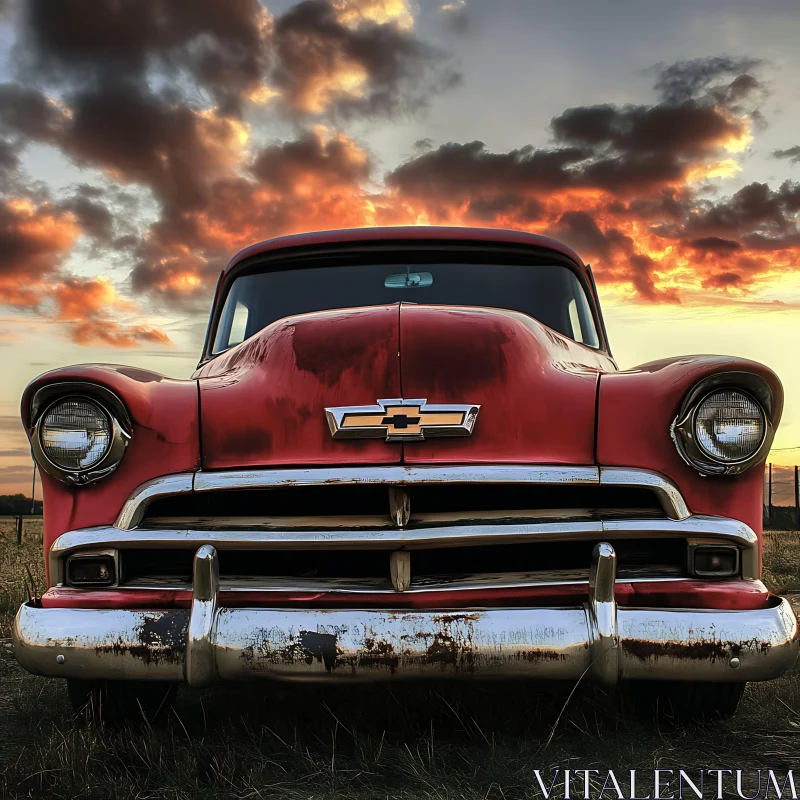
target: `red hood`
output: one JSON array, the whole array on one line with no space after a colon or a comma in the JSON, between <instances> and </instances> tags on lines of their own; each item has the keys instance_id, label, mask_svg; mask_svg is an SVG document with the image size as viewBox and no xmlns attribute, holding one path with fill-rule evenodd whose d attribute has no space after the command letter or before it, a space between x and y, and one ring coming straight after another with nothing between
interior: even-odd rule
<instances>
[{"instance_id":1,"label":"red hood","mask_svg":"<svg viewBox=\"0 0 800 800\"><path fill-rule=\"evenodd\" d=\"M576 344L523 314L488 309L403 305L311 313L281 320L205 366L200 373L203 465L206 469L292 464L479 462L593 464L597 373L615 368L608 357ZM430 403L480 404L481 408L472 437L460 439L439 439L402 444L373 440L333 440L325 420L325 407L373 405L380 398L425 398Z\"/></svg>"}]
</instances>

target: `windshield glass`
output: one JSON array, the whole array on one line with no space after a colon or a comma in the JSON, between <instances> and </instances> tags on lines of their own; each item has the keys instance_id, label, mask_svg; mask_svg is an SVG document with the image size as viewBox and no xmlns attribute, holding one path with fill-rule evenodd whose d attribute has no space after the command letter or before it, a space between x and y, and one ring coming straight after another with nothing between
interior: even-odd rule
<instances>
[{"instance_id":1,"label":"windshield glass","mask_svg":"<svg viewBox=\"0 0 800 800\"><path fill-rule=\"evenodd\" d=\"M212 351L215 355L242 341L273 322L292 315L323 310L393 304L399 301L426 304L488 307L517 311L534 318L567 337L593 347L598 346L598 339L589 305L580 282L571 270L561 265L531 265L460 263L418 263L414 264L369 264L300 268L243 275L235 279L226 300Z\"/></svg>"}]
</instances>

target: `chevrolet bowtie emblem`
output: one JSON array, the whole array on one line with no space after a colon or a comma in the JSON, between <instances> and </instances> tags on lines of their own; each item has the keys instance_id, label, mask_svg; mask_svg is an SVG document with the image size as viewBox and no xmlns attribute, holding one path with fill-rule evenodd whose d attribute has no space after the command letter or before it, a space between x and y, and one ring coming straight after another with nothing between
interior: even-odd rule
<instances>
[{"instance_id":1,"label":"chevrolet bowtie emblem","mask_svg":"<svg viewBox=\"0 0 800 800\"><path fill-rule=\"evenodd\" d=\"M472 432L480 407L476 405L427 404L425 399L406 400L402 399L386 399L373 406L357 406L326 408L325 413L333 438L382 438L389 442L396 441L422 440L432 437L455 436L469 436Z\"/></svg>"}]
</instances>

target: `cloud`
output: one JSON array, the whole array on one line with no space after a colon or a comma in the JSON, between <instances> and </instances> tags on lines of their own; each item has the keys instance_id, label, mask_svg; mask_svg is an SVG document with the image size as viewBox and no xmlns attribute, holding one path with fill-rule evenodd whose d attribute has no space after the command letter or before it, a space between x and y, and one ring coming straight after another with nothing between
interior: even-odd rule
<instances>
[{"instance_id":1,"label":"cloud","mask_svg":"<svg viewBox=\"0 0 800 800\"><path fill-rule=\"evenodd\" d=\"M123 348L134 347L142 343L170 344L169 338L164 332L152 327L135 324L123 324L112 317L113 312L131 313L138 310L137 304L118 295L114 286L108 279L100 277L95 279L67 278L50 288L50 297L56 308L55 318L65 323L73 342L83 345L104 345Z\"/></svg>"},{"instance_id":2,"label":"cloud","mask_svg":"<svg viewBox=\"0 0 800 800\"><path fill-rule=\"evenodd\" d=\"M678 62L665 66L660 64L656 68L658 72L655 88L663 102L673 105L678 105L701 96L706 97L711 96L714 100L728 105L762 88L762 84L750 72L763 66L763 60L745 57L713 56Z\"/></svg>"},{"instance_id":3,"label":"cloud","mask_svg":"<svg viewBox=\"0 0 800 800\"><path fill-rule=\"evenodd\" d=\"M750 72L761 66L756 60L721 57L684 62L661 68L655 79L657 101L651 104L607 104L570 108L551 120L552 146L545 148L523 147L495 154L481 142L450 143L422 150L387 174L385 181L396 204L410 220L510 227L549 233L571 244L595 264L602 281L643 302L688 302L715 292L736 295L743 301L755 283L797 268L800 238L800 185L787 181L777 188L755 182L710 200L704 189L708 181L734 176L739 171L738 155L746 150L758 125L758 106L765 95L764 84Z\"/></svg>"},{"instance_id":4,"label":"cloud","mask_svg":"<svg viewBox=\"0 0 800 800\"><path fill-rule=\"evenodd\" d=\"M787 159L791 163L800 163L800 144L783 150L775 150L771 153L772 157L779 159Z\"/></svg>"},{"instance_id":5,"label":"cloud","mask_svg":"<svg viewBox=\"0 0 800 800\"><path fill-rule=\"evenodd\" d=\"M39 205L25 198L0 200L0 291L5 301L14 304L13 297L24 296L27 282L37 280L55 271L69 252L80 234L80 229L74 217L64 210L58 209L46 203Z\"/></svg>"},{"instance_id":6,"label":"cloud","mask_svg":"<svg viewBox=\"0 0 800 800\"><path fill-rule=\"evenodd\" d=\"M33 462L30 458L27 463L21 464L16 464L0 467L0 485L7 487L14 484L25 483L28 488L26 494L29 494L33 475Z\"/></svg>"},{"instance_id":7,"label":"cloud","mask_svg":"<svg viewBox=\"0 0 800 800\"><path fill-rule=\"evenodd\" d=\"M157 3L134 0L61 0L54 5L48 0L29 0L24 7L18 59L25 71L35 73L52 82L68 81L71 85L142 80L150 69L191 80L213 95L218 104L226 108L236 107L246 95L259 91L268 65L271 22L268 12L257 0L194 0L190 3L178 2Z\"/></svg>"},{"instance_id":8,"label":"cloud","mask_svg":"<svg viewBox=\"0 0 800 800\"><path fill-rule=\"evenodd\" d=\"M206 204L159 220L152 228L132 275L134 290L150 292L169 302L191 307L198 302L207 304L208 285L215 279L226 256L246 245L276 234L335 227L361 226L374 220L374 208L362 185L371 176L372 164L367 153L352 139L318 126L293 140L271 144L254 155L247 176L220 179L210 185Z\"/></svg>"},{"instance_id":9,"label":"cloud","mask_svg":"<svg viewBox=\"0 0 800 800\"><path fill-rule=\"evenodd\" d=\"M285 192L293 191L310 193L326 187L356 185L368 179L372 170L372 164L367 154L352 140L340 132L330 136L325 128L320 127L304 133L297 139L268 146L258 153L250 169L260 183L274 190Z\"/></svg>"},{"instance_id":10,"label":"cloud","mask_svg":"<svg viewBox=\"0 0 800 800\"><path fill-rule=\"evenodd\" d=\"M418 40L408 25L396 24L398 18L377 12L392 4L372 2L330 4L324 0L304 0L275 20L274 35L275 67L270 80L290 110L304 114L321 114L329 111L346 115L361 114L372 115L405 112L423 107L431 95L452 87L459 79L458 73L446 66L443 52Z\"/></svg>"},{"instance_id":11,"label":"cloud","mask_svg":"<svg viewBox=\"0 0 800 800\"><path fill-rule=\"evenodd\" d=\"M749 301L753 287L798 265L800 190L792 181L776 187L753 182L731 193L723 182L738 173L742 157L763 123L759 108L767 92L760 60L722 56L655 67L653 102L571 107L552 117L547 147L525 144L498 153L481 141L417 142L410 157L381 176L367 147L341 128L354 119L415 113L460 79L449 56L420 38L411 0L302 0L273 17L258 0L152 3L135 0L63 0L54 11L46 0L32 0L19 8L14 81L0 86L0 180L7 196L0 209L0 301L49 314L77 342L121 346L166 342L165 333L140 323L141 302L193 311L207 306L209 289L232 252L255 241L305 230L381 224L447 223L518 228L559 236L593 261L600 279L629 300L675 303L714 296ZM47 143L87 173L87 183L55 194L24 176L19 157L30 141ZM70 255L102 251L129 273L129 282L77 278L68 269ZM465 14L465 2L435 3L442 22ZM265 141L261 126L268 131L294 132L282 140ZM775 155L791 159L792 149Z\"/></svg>"}]
</instances>

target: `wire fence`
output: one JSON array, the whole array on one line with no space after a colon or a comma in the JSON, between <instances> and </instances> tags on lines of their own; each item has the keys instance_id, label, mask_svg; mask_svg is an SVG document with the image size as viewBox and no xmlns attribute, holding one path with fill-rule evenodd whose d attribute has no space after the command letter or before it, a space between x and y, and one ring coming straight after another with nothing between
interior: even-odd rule
<instances>
[{"instance_id":1,"label":"wire fence","mask_svg":"<svg viewBox=\"0 0 800 800\"><path fill-rule=\"evenodd\" d=\"M800 530L800 467L777 465L771 463L766 466L764 477L764 527L781 530Z\"/></svg>"}]
</instances>

